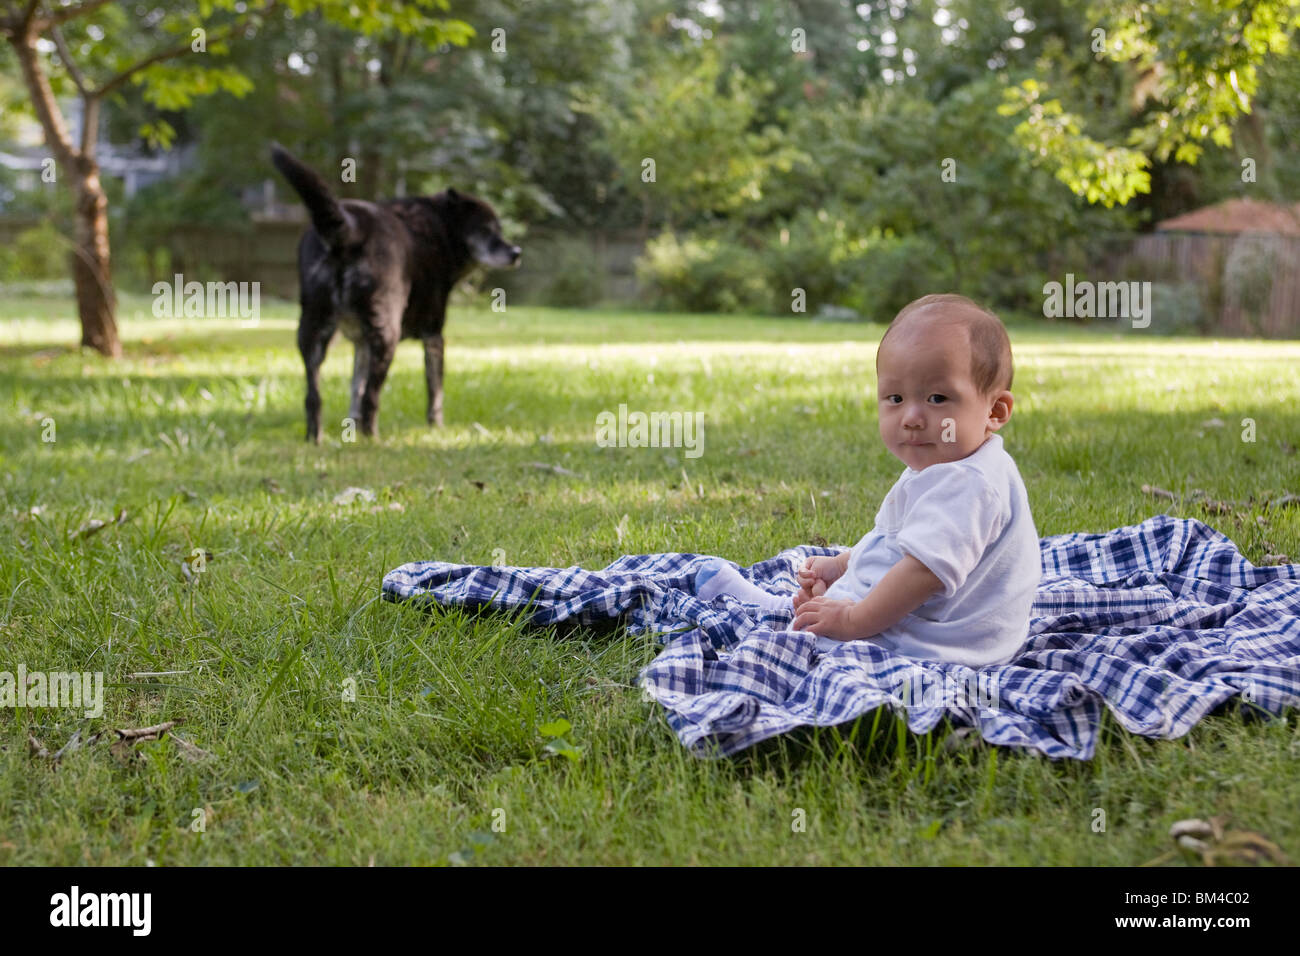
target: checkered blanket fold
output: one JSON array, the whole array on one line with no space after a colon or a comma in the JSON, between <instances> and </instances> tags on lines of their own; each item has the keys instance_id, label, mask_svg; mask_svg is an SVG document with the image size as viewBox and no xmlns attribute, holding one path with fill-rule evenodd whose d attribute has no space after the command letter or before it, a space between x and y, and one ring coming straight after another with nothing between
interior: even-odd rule
<instances>
[{"instance_id":1,"label":"checkered blanket fold","mask_svg":"<svg viewBox=\"0 0 1300 956\"><path fill-rule=\"evenodd\" d=\"M1272 715L1300 704L1300 564L1254 567L1226 536L1200 521L1159 515L1101 534L1073 533L1040 539L1043 575L1032 612L1029 643L1013 663L976 669L902 658L869 641L854 641L820 654L814 634L788 630L790 612L769 612L724 595L711 604L694 597L694 573L711 556L681 553L627 555L600 570L471 566L437 562L407 563L384 576L383 596L391 601L526 610L531 624L624 622L630 633L653 635L665 649L640 673L639 684L666 709L667 720L683 744L697 756L725 756L800 726L837 726L885 705L903 714L911 731L925 734L946 715L958 726L974 726L989 743L1037 750L1052 757L1092 758L1105 706L1129 733L1174 739L1236 695ZM760 587L785 594L796 590L795 571L807 556L833 554L842 549L799 545L739 571Z\"/></svg>"}]
</instances>

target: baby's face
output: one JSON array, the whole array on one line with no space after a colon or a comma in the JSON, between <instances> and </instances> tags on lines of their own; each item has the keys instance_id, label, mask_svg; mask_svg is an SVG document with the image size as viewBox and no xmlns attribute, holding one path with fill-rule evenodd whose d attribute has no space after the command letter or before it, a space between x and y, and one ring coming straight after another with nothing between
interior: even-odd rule
<instances>
[{"instance_id":1,"label":"baby's face","mask_svg":"<svg viewBox=\"0 0 1300 956\"><path fill-rule=\"evenodd\" d=\"M971 356L966 329L960 326L940 325L929 328L897 330L901 335L892 334L879 354L878 403L880 435L891 453L918 472L932 464L962 459L976 451L1010 414L1010 392L986 398L980 395L970 377ZM993 416L996 402L1006 401L1005 415Z\"/></svg>"}]
</instances>

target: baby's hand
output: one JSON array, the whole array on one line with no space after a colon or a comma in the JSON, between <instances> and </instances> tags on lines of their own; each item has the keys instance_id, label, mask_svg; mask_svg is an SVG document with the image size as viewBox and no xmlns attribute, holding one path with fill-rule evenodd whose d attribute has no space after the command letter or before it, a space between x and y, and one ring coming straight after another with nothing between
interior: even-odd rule
<instances>
[{"instance_id":1,"label":"baby's hand","mask_svg":"<svg viewBox=\"0 0 1300 956\"><path fill-rule=\"evenodd\" d=\"M859 632L859 627L853 618L853 611L858 602L846 600L829 600L822 597L805 602L798 610L790 626L790 630L805 630L820 635L843 641L858 639L868 636Z\"/></svg>"},{"instance_id":2,"label":"baby's hand","mask_svg":"<svg viewBox=\"0 0 1300 956\"><path fill-rule=\"evenodd\" d=\"M844 573L843 566L839 557L816 556L807 558L803 566L798 572L797 576L801 588L811 589L815 582L822 581L826 587L833 583Z\"/></svg>"},{"instance_id":3,"label":"baby's hand","mask_svg":"<svg viewBox=\"0 0 1300 956\"><path fill-rule=\"evenodd\" d=\"M793 605L796 610L806 601L825 594L828 586L843 574L839 558L819 556L807 558L803 567L796 573L800 588L793 597Z\"/></svg>"},{"instance_id":4,"label":"baby's hand","mask_svg":"<svg viewBox=\"0 0 1300 956\"><path fill-rule=\"evenodd\" d=\"M803 603L815 597L819 597L825 594L827 587L826 583L819 579L814 581L810 587L806 587L801 584L800 589L794 594L792 599L794 609L798 610Z\"/></svg>"}]
</instances>

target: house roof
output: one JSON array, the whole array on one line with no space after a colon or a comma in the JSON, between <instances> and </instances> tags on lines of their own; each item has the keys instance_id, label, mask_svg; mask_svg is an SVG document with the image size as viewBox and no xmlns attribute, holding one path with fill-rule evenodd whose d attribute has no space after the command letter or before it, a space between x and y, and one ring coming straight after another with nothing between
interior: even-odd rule
<instances>
[{"instance_id":1,"label":"house roof","mask_svg":"<svg viewBox=\"0 0 1300 956\"><path fill-rule=\"evenodd\" d=\"M1230 199L1157 223L1157 231L1172 231L1218 233L1262 232L1300 236L1300 203L1292 205L1249 199Z\"/></svg>"}]
</instances>

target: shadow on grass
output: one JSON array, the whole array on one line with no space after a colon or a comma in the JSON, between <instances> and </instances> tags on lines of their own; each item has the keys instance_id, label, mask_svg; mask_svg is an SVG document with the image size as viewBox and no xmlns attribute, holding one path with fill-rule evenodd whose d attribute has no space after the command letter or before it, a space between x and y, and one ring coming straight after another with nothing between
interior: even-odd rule
<instances>
[{"instance_id":1,"label":"shadow on grass","mask_svg":"<svg viewBox=\"0 0 1300 956\"><path fill-rule=\"evenodd\" d=\"M996 745L982 739L972 727L956 727L947 716L925 735L910 731L904 715L884 705L857 718L831 727L803 726L763 741L729 758L735 768L747 777L778 770L794 770L841 756L849 756L862 765L923 777L926 762L932 759L984 761L995 750L999 760L1030 759L1055 767L1062 774L1088 773L1099 752L1124 760L1152 757L1163 747L1189 748L1188 734L1178 738L1147 737L1126 731L1107 708L1103 708L1094 756L1089 762L1070 757L1051 758L1033 748ZM1300 708L1286 708L1278 716L1238 697L1232 697L1211 711L1193 727L1215 732L1221 739L1199 745L1222 749L1228 745L1221 733L1242 726L1285 724Z\"/></svg>"},{"instance_id":2,"label":"shadow on grass","mask_svg":"<svg viewBox=\"0 0 1300 956\"><path fill-rule=\"evenodd\" d=\"M802 726L775 737L768 738L730 758L738 771L747 776L760 775L775 770L796 770L813 763L822 763L838 757L850 757L859 765L896 770L901 767L911 774L922 772L926 760L944 753L944 742L952 739L955 728L946 717L926 734L916 734L908 728L905 715L884 704L854 719L829 727Z\"/></svg>"}]
</instances>

